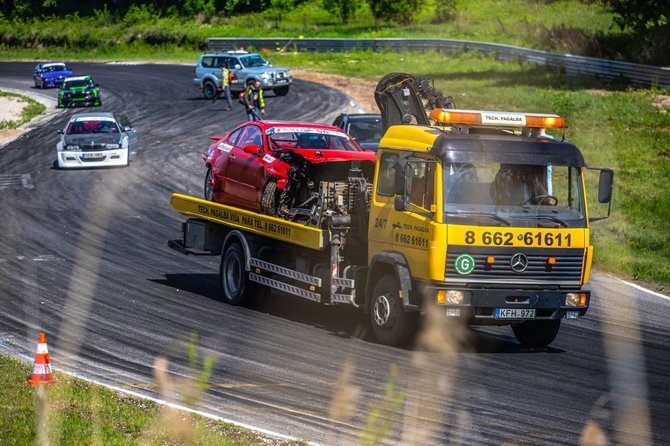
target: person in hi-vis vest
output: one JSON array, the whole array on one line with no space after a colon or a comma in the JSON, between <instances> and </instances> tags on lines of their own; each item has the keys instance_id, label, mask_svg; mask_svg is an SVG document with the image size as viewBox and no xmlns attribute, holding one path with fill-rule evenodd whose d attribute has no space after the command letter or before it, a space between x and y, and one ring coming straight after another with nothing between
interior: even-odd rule
<instances>
[{"instance_id":1,"label":"person in hi-vis vest","mask_svg":"<svg viewBox=\"0 0 670 446\"><path fill-rule=\"evenodd\" d=\"M214 103L222 92L225 96L228 106L228 110L232 110L232 100L230 88L230 83L233 73L224 65L221 66L222 74L222 84L221 82L222 88L221 93L216 94L213 101Z\"/></svg>"}]
</instances>

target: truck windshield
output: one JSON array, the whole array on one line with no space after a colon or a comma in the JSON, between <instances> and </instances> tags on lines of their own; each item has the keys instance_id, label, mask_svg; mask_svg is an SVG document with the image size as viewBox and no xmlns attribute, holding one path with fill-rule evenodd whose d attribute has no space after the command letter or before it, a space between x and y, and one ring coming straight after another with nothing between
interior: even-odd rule
<instances>
[{"instance_id":1,"label":"truck windshield","mask_svg":"<svg viewBox=\"0 0 670 446\"><path fill-rule=\"evenodd\" d=\"M257 55L251 55L245 56L240 58L242 65L246 68L258 67L267 66L268 62L264 60L261 56Z\"/></svg>"},{"instance_id":2,"label":"truck windshield","mask_svg":"<svg viewBox=\"0 0 670 446\"><path fill-rule=\"evenodd\" d=\"M586 227L583 198L581 172L577 167L494 163L465 164L461 163L446 163L443 168L443 192L446 221L453 224L472 224L472 219L482 219L482 224L491 225L538 227Z\"/></svg>"}]
</instances>

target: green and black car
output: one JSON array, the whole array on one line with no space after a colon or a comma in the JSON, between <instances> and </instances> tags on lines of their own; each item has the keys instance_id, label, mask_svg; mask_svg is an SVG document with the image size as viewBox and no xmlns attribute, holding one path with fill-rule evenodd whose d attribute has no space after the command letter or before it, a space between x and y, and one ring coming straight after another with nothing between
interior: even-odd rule
<instances>
[{"instance_id":1,"label":"green and black car","mask_svg":"<svg viewBox=\"0 0 670 446\"><path fill-rule=\"evenodd\" d=\"M101 97L98 84L95 83L90 75L85 76L68 77L64 80L58 95L58 107L63 108L77 106L101 106Z\"/></svg>"}]
</instances>

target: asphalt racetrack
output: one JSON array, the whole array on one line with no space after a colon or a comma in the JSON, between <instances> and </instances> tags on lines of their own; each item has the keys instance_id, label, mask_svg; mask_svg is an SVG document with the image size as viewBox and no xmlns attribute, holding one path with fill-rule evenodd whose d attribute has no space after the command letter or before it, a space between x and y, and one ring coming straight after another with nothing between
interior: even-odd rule
<instances>
[{"instance_id":1,"label":"asphalt racetrack","mask_svg":"<svg viewBox=\"0 0 670 446\"><path fill-rule=\"evenodd\" d=\"M192 84L192 66L72 63L75 74L91 74L101 87L103 104L99 111L125 111L137 129L140 143L129 168L67 171L55 169L57 132L76 109L58 113L50 120L0 150L0 352L32 358L40 330L47 333L53 368L159 398L153 375L154 360L161 355L169 360L170 377L178 381L188 374L186 346L195 333L200 359L212 354L217 360L209 387L197 408L232 421L322 444L356 444L374 409L384 406L384 391L396 364L399 378L395 390L404 392L405 404L393 414L390 444L515 444L578 445L583 432L593 437L600 428L611 444L670 444L670 372L669 299L628 286L616 278L594 270L591 281L592 307L584 319L565 322L550 349L521 350L508 327L467 330L469 345L444 353L386 347L370 342L362 316L352 309L323 307L286 296L271 295L253 308L230 307L219 298L217 257L184 256L166 247L169 239L177 238L183 218L169 206L171 192L202 196L204 171L201 155L214 135L222 135L246 118L241 105L228 112L224 101L205 101ZM350 100L341 92L297 79L286 97L267 96L267 118L330 123L339 112L352 110ZM56 90L35 90L31 77L34 63L0 63L0 86L56 97ZM329 421L332 399L357 394L355 405ZM338 376L346 363L352 373L343 390L336 391Z\"/></svg>"}]
</instances>

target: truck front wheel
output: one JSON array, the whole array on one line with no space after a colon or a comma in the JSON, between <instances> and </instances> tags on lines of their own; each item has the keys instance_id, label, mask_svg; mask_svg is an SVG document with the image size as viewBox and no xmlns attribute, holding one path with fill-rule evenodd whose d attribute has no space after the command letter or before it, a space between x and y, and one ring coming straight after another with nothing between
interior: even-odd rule
<instances>
[{"instance_id":1,"label":"truck front wheel","mask_svg":"<svg viewBox=\"0 0 670 446\"><path fill-rule=\"evenodd\" d=\"M555 320L537 321L530 321L512 325L513 332L518 341L525 347L533 348L534 347L544 347L550 344L554 340L558 333L560 326L560 319Z\"/></svg>"},{"instance_id":2,"label":"truck front wheel","mask_svg":"<svg viewBox=\"0 0 670 446\"><path fill-rule=\"evenodd\" d=\"M394 275L388 274L379 279L374 288L370 301L370 317L372 330L375 337L381 344L390 345L397 345L406 343L412 339L417 326L418 314L406 312L403 307L403 301L399 294L400 287L398 281Z\"/></svg>"},{"instance_id":3,"label":"truck front wheel","mask_svg":"<svg viewBox=\"0 0 670 446\"><path fill-rule=\"evenodd\" d=\"M224 299L228 303L232 305L243 305L247 304L252 300L253 294L253 284L249 281L247 273L245 269L245 255L242 246L237 242L232 242L225 250L222 259L220 273Z\"/></svg>"}]
</instances>

